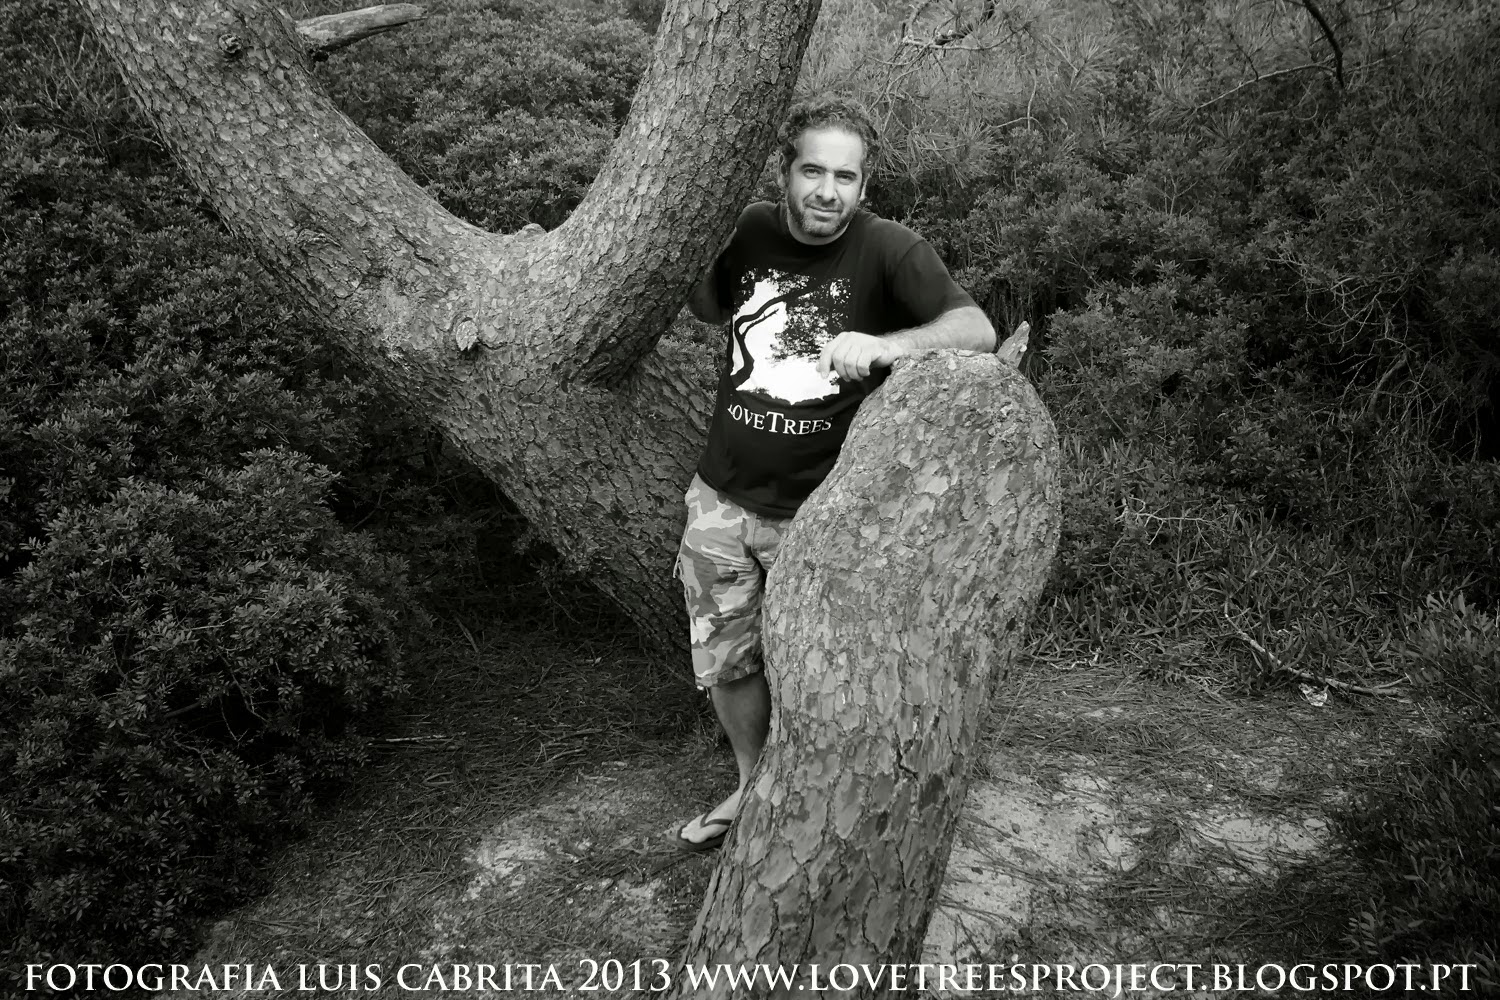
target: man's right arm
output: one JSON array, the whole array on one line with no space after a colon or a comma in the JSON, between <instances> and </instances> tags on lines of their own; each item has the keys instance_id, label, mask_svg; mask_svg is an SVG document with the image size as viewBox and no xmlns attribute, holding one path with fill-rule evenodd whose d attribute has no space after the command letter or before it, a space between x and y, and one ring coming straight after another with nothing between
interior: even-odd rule
<instances>
[{"instance_id":1,"label":"man's right arm","mask_svg":"<svg viewBox=\"0 0 1500 1000\"><path fill-rule=\"evenodd\" d=\"M743 210L737 221L734 229L721 246L713 261L692 291L688 303L689 310L700 321L712 324L723 324L731 319L734 307L730 299L729 281L727 271L731 266L726 257L754 207Z\"/></svg>"},{"instance_id":2,"label":"man's right arm","mask_svg":"<svg viewBox=\"0 0 1500 1000\"><path fill-rule=\"evenodd\" d=\"M716 256L715 260L707 270L693 290L688 301L688 307L693 316L703 322L713 324L722 324L730 318L730 310L720 293L720 258Z\"/></svg>"}]
</instances>

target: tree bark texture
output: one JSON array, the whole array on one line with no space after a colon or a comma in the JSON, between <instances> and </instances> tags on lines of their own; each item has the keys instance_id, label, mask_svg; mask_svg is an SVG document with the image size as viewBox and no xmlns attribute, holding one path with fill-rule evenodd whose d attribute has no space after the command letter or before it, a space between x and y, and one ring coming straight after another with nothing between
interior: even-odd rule
<instances>
[{"instance_id":1,"label":"tree bark texture","mask_svg":"<svg viewBox=\"0 0 1500 1000\"><path fill-rule=\"evenodd\" d=\"M672 651L686 650L686 622L671 570L683 515L682 496L705 437L711 400L688 366L653 349L753 189L793 85L820 0L683 0L666 11L645 77L610 157L582 203L563 226L546 234L492 235L453 217L404 174L334 107L316 85L294 23L263 0L79 0L139 104L228 227L250 245L272 274L293 284L332 333L397 397L425 416L473 463L498 482L539 534Z\"/></svg>"},{"instance_id":2,"label":"tree bark texture","mask_svg":"<svg viewBox=\"0 0 1500 1000\"><path fill-rule=\"evenodd\" d=\"M969 761L990 692L1002 677L1042 587L1060 535L1058 449L1052 422L1028 380L996 358L941 352L904 362L860 411L833 473L798 512L770 576L766 599L767 678L772 692L772 731L689 942L686 963L766 963L782 968L918 962L964 795ZM852 995L885 995L882 989L865 987Z\"/></svg>"}]
</instances>

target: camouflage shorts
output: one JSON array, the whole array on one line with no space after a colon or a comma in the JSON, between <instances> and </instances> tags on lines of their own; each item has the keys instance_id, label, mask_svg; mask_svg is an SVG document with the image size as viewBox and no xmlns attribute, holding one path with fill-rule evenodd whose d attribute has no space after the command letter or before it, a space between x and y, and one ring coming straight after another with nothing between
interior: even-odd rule
<instances>
[{"instance_id":1,"label":"camouflage shorts","mask_svg":"<svg viewBox=\"0 0 1500 1000\"><path fill-rule=\"evenodd\" d=\"M690 621L693 665L697 686L706 688L758 672L764 667L761 651L761 601L766 578L791 519L755 514L714 490L695 475L686 495L688 517L677 561L677 573L684 585L687 610Z\"/></svg>"}]
</instances>

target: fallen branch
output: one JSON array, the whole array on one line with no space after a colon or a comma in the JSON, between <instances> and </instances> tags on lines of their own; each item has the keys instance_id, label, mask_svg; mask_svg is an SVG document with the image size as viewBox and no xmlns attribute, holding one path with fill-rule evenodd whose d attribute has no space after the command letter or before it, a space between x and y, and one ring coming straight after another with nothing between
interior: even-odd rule
<instances>
[{"instance_id":1,"label":"fallen branch","mask_svg":"<svg viewBox=\"0 0 1500 1000\"><path fill-rule=\"evenodd\" d=\"M297 31L307 51L314 56L320 56L373 36L427 18L426 8L408 3L382 5L304 19L297 22Z\"/></svg>"},{"instance_id":2,"label":"fallen branch","mask_svg":"<svg viewBox=\"0 0 1500 1000\"><path fill-rule=\"evenodd\" d=\"M972 52L978 52L989 51L999 47L1002 42L980 43L965 45L951 44L936 40L925 40L907 37L901 40L900 45L904 47L953 52L961 51Z\"/></svg>"},{"instance_id":3,"label":"fallen branch","mask_svg":"<svg viewBox=\"0 0 1500 1000\"><path fill-rule=\"evenodd\" d=\"M1397 681L1373 687L1340 681L1332 678L1322 677L1286 664L1241 629L1230 615L1226 604L1224 616L1234 630L1235 634L1276 669L1296 677L1301 680L1352 693L1374 696L1397 696L1399 692L1392 690L1402 682Z\"/></svg>"}]
</instances>

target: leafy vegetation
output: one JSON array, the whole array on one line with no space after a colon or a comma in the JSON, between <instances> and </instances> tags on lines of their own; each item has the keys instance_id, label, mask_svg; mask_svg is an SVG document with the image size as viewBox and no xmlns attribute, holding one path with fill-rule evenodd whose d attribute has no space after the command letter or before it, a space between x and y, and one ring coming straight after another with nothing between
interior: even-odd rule
<instances>
[{"instance_id":1,"label":"leafy vegetation","mask_svg":"<svg viewBox=\"0 0 1500 1000\"><path fill-rule=\"evenodd\" d=\"M0 8L0 58L14 79L0 108L0 690L0 942L31 960L128 954L189 936L197 919L257 884L255 858L306 819L315 797L363 759L360 720L381 700L402 690L402 640L420 625L424 579L410 579L408 555L421 550L461 572L473 532L423 473L427 441L335 357L320 334L203 211L137 121L68 11L39 1Z\"/></svg>"},{"instance_id":2,"label":"leafy vegetation","mask_svg":"<svg viewBox=\"0 0 1500 1000\"><path fill-rule=\"evenodd\" d=\"M1326 34L1303 5L1151 0L1019 0L982 19L979 4L827 0L805 67L802 90L849 90L876 111L891 149L873 203L928 236L1000 327L1033 324L1032 375L1065 435L1066 503L1063 547L1035 629L1037 658L1059 666L1100 659L1137 667L1163 681L1256 697L1293 685L1407 694L1449 705L1442 734L1377 774L1351 774L1336 892L1350 917L1323 937L1340 957L1478 962L1495 981L1500 718L1500 223L1494 164L1500 163L1500 14L1483 2L1337 3ZM0 771L15 775L0 806L0 935L60 955L169 940L247 883L257 855L305 815L311 795L359 761L361 716L402 686L401 649L433 588L473 559L476 483L399 415L392 416L197 204L124 100L117 81L59 0L17 0L0 8L0 61L14 81L0 101L5 138L0 189L0 669ZM337 104L451 210L485 227L556 226L578 202L626 111L661 4L458 0L423 24L334 55L320 72Z\"/></svg>"}]
</instances>

